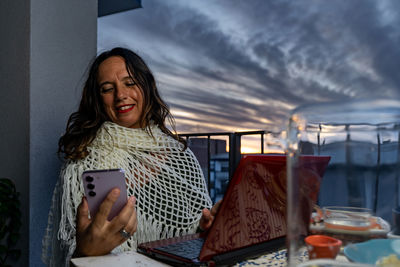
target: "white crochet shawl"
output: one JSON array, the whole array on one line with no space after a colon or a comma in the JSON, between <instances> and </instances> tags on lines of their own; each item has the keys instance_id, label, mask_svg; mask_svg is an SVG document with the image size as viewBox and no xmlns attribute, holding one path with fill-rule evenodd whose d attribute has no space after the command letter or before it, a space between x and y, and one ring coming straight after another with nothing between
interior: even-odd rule
<instances>
[{"instance_id":1,"label":"white crochet shawl","mask_svg":"<svg viewBox=\"0 0 400 267\"><path fill-rule=\"evenodd\" d=\"M152 124L151 128L154 138L142 129L131 129L106 121L99 130L95 139L88 148L89 154L86 158L76 161L68 161L61 170L60 177L53 194L52 204L48 219L48 225L43 241L42 259L48 266L68 266L71 257L76 247L75 230L76 210L81 201L83 194L83 187L80 179L84 170L120 168L125 170L127 182L127 190L128 196L135 195L137 199L136 205L138 225L136 233L128 240L112 252L116 252L136 249L138 243L195 232L204 207L210 208L212 204L207 191L204 177L198 161L190 149L183 150L183 145L171 137L165 134L157 127Z\"/></svg>"}]
</instances>

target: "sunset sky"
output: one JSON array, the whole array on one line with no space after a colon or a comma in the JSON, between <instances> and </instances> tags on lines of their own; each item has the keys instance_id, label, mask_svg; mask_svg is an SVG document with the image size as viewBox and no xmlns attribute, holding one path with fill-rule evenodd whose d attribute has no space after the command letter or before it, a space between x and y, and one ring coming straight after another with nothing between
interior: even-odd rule
<instances>
[{"instance_id":1,"label":"sunset sky","mask_svg":"<svg viewBox=\"0 0 400 267\"><path fill-rule=\"evenodd\" d=\"M382 97L400 98L400 0L328 0L299 0L293 1L273 0L213 0L189 1L142 0L142 8L98 18L98 52L120 45L128 47L140 54L152 69L163 97L170 106L180 132L206 132L260 130L278 131L284 128L291 110L301 104L317 102L345 100L353 98Z\"/></svg>"}]
</instances>

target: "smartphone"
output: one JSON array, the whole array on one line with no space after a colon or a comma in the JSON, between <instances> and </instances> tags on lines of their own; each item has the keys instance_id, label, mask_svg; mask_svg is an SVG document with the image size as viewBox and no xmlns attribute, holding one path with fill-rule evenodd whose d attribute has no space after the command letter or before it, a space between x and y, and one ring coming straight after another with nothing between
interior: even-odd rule
<instances>
[{"instance_id":1,"label":"smartphone","mask_svg":"<svg viewBox=\"0 0 400 267\"><path fill-rule=\"evenodd\" d=\"M114 204L109 214L108 219L110 221L117 215L127 202L127 192L125 178L125 173L123 169L106 169L104 170L92 170L84 171L82 175L82 179L85 193L87 199L91 218L95 218L94 217L98 210L100 205L106 197L110 191L114 188L120 188L120 194L117 200Z\"/></svg>"}]
</instances>

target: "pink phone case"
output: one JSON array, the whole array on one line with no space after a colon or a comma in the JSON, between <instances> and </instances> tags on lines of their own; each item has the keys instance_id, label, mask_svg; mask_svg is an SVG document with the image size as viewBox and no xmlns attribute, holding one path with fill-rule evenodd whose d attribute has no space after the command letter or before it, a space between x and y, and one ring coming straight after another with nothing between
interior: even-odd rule
<instances>
[{"instance_id":1,"label":"pink phone case","mask_svg":"<svg viewBox=\"0 0 400 267\"><path fill-rule=\"evenodd\" d=\"M109 214L108 219L110 221L116 216L125 205L127 201L127 193L125 179L125 175L124 170L120 169L108 169L104 170L91 170L83 172L82 179L86 197L88 202L89 209L91 218L93 218L97 212L100 205L106 197L110 191L114 188L120 188L120 194L117 200L114 204Z\"/></svg>"}]
</instances>

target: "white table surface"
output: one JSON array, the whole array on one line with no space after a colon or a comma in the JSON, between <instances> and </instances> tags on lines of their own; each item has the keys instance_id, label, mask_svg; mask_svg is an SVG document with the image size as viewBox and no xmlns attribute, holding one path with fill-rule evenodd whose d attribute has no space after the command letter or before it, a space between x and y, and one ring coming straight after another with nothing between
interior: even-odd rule
<instances>
[{"instance_id":1,"label":"white table surface","mask_svg":"<svg viewBox=\"0 0 400 267\"><path fill-rule=\"evenodd\" d=\"M135 251L131 251L118 254L110 254L103 256L91 257L75 258L71 260L74 266L79 267L107 267L111 266L115 267L122 266L154 267L163 266L170 266L166 264L155 260L151 258L139 253ZM286 266L286 254L285 250L282 250L259 257L258 259L249 260L235 265L237 266L267 266L282 267ZM344 255L338 255L335 261L348 262Z\"/></svg>"},{"instance_id":2,"label":"white table surface","mask_svg":"<svg viewBox=\"0 0 400 267\"><path fill-rule=\"evenodd\" d=\"M111 266L115 267L124 266L153 267L164 266L170 266L163 263L155 260L142 254L138 253L135 251L130 251L118 254L109 254L104 256L90 257L75 258L70 260L74 266L79 267L107 267Z\"/></svg>"}]
</instances>

